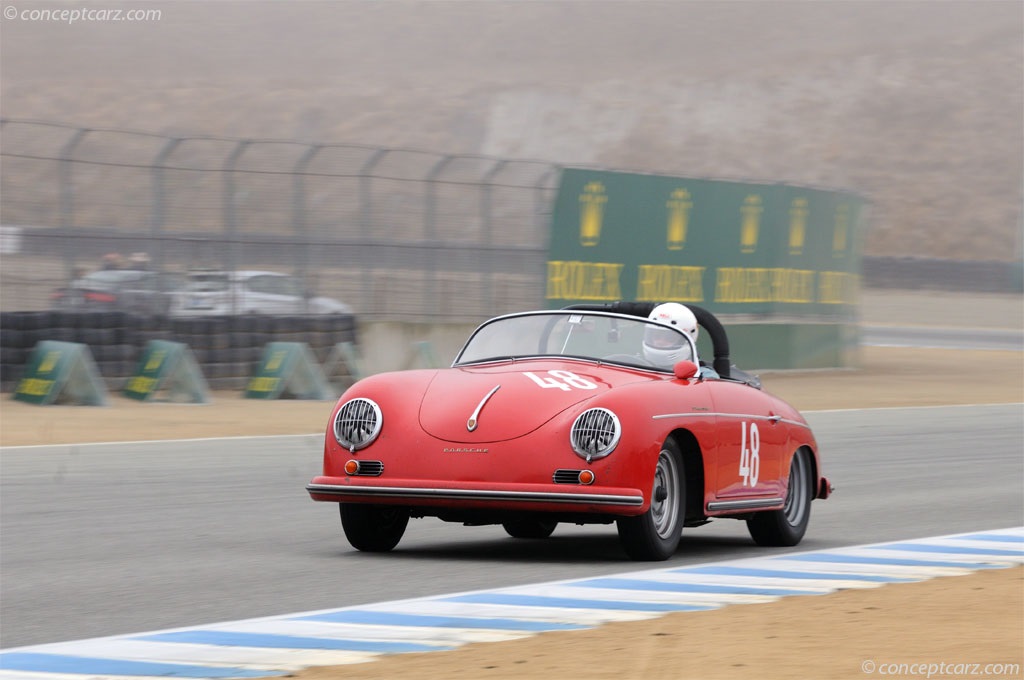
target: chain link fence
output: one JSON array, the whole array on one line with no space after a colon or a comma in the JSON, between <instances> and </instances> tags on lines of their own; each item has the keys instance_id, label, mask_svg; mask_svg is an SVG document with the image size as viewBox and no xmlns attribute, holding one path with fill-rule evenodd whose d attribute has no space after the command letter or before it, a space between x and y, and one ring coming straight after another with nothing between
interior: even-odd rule
<instances>
[{"instance_id":1,"label":"chain link fence","mask_svg":"<svg viewBox=\"0 0 1024 680\"><path fill-rule=\"evenodd\" d=\"M11 119L0 121L2 169L0 180L3 267L0 273L0 308L7 310L46 309L55 290L101 265L105 255L122 255L121 267L143 266L164 272L270 270L298 276L310 292L345 302L361 317L426 321L474 321L504 312L541 306L550 212L559 179L559 167L547 163L355 145L307 144L287 141L188 137L85 128Z\"/></svg>"},{"instance_id":2,"label":"chain link fence","mask_svg":"<svg viewBox=\"0 0 1024 680\"><path fill-rule=\"evenodd\" d=\"M546 258L552 209L560 178L560 167L550 163L345 144L317 144L288 141L179 136L89 128L5 118L0 121L0 310L19 311L51 309L56 291L99 266L107 255L123 255L122 267L142 266L175 276L199 270L264 270L295 275L308 295L325 296L343 302L363 319L474 323L496 314L543 306ZM865 286L1021 292L1024 276L1019 257L1012 262L967 262L896 257L864 258ZM132 254L144 263L132 265Z\"/></svg>"}]
</instances>

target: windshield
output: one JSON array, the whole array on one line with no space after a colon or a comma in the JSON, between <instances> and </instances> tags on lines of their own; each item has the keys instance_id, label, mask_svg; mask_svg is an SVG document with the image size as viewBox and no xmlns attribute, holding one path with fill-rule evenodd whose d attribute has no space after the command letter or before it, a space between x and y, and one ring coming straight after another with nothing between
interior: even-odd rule
<instances>
[{"instance_id":1,"label":"windshield","mask_svg":"<svg viewBox=\"0 0 1024 680\"><path fill-rule=\"evenodd\" d=\"M101 270L85 275L80 281L84 284L90 284L100 286L111 286L122 283L135 281L144 278L148 275L146 271L132 270Z\"/></svg>"},{"instance_id":2,"label":"windshield","mask_svg":"<svg viewBox=\"0 0 1024 680\"><path fill-rule=\"evenodd\" d=\"M631 366L671 371L676 359L670 362L660 361L660 356L645 350L644 340L647 334L665 336L662 340L675 347L683 347L689 350L683 358L696 360L696 351L691 340L679 330L637 317L606 313L559 310L548 312L536 312L499 317L484 324L476 330L457 357L453 366L487 361L544 356L565 356L596 360Z\"/></svg>"},{"instance_id":3,"label":"windshield","mask_svg":"<svg viewBox=\"0 0 1024 680\"><path fill-rule=\"evenodd\" d=\"M228 288L228 274L219 272L193 272L188 275L189 282L187 287L189 291L198 292L211 292L226 291Z\"/></svg>"}]
</instances>

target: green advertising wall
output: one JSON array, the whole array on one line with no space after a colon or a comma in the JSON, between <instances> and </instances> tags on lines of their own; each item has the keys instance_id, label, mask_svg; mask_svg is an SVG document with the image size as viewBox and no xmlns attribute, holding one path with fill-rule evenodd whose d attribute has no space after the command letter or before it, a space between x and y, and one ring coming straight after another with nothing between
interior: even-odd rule
<instances>
[{"instance_id":1,"label":"green advertising wall","mask_svg":"<svg viewBox=\"0 0 1024 680\"><path fill-rule=\"evenodd\" d=\"M555 206L548 266L546 297L551 308L579 302L622 300L694 302L718 314L748 314L816 318L852 318L858 297L863 199L855 194L778 184L760 184L573 169L564 170Z\"/></svg>"},{"instance_id":2,"label":"green advertising wall","mask_svg":"<svg viewBox=\"0 0 1024 680\"><path fill-rule=\"evenodd\" d=\"M754 356L745 357L748 366L763 363L763 368L847 366L858 302L865 200L857 194L781 184L763 184L575 169L564 170L554 209L545 296L549 307L562 307L574 303L618 300L691 302L719 314L727 329L741 320L747 325L735 328L737 340L754 332L749 344ZM814 337L815 361L795 360L778 343L794 337ZM751 318L770 323L772 343L759 348L756 330L748 327ZM792 324L788 331L779 325Z\"/></svg>"}]
</instances>

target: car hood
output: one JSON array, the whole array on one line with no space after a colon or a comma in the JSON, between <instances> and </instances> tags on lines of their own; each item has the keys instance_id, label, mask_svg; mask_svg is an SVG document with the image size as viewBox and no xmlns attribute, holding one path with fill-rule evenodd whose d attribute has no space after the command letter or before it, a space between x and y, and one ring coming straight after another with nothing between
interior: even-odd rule
<instances>
[{"instance_id":1,"label":"car hood","mask_svg":"<svg viewBox=\"0 0 1024 680\"><path fill-rule=\"evenodd\" d=\"M619 385L658 378L648 375L602 367L558 364L554 366L549 362L518 362L513 365L440 370L424 391L419 412L419 423L427 434L443 440L461 443L476 443L502 441L523 436L535 430L564 410L600 395Z\"/></svg>"}]
</instances>

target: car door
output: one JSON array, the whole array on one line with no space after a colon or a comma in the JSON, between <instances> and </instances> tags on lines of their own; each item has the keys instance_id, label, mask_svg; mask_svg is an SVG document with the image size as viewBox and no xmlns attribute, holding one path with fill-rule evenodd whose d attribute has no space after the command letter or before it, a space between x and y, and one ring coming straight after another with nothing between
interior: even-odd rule
<instances>
[{"instance_id":1,"label":"car door","mask_svg":"<svg viewBox=\"0 0 1024 680\"><path fill-rule=\"evenodd\" d=\"M245 307L261 314L283 315L291 313L290 307L287 297L282 294L281 283L281 277L276 275L261 274L253 276L246 281L245 288Z\"/></svg>"},{"instance_id":2,"label":"car door","mask_svg":"<svg viewBox=\"0 0 1024 680\"><path fill-rule=\"evenodd\" d=\"M656 391L651 411L652 421L659 424L655 431L657 440L662 441L674 430L686 430L695 437L705 460L704 503L714 500L715 480L714 464L718 457L719 441L714 403L712 398L711 387L714 381L706 380L672 380L655 386Z\"/></svg>"},{"instance_id":3,"label":"car door","mask_svg":"<svg viewBox=\"0 0 1024 680\"><path fill-rule=\"evenodd\" d=\"M150 308L160 314L168 314L176 298L184 287L185 283L182 275L170 272L160 272L155 275L153 302Z\"/></svg>"},{"instance_id":4,"label":"car door","mask_svg":"<svg viewBox=\"0 0 1024 680\"><path fill-rule=\"evenodd\" d=\"M138 313L143 313L149 311L147 308L153 293L153 277L147 272L142 271L136 272L126 272L122 273L116 285L117 307L122 310Z\"/></svg>"},{"instance_id":5,"label":"car door","mask_svg":"<svg viewBox=\"0 0 1024 680\"><path fill-rule=\"evenodd\" d=\"M780 478L781 462L788 439L787 429L763 392L745 384L724 380L709 381L712 391L718 436L717 460L714 469L714 494L717 499L733 500L747 498L781 497L784 493L784 486Z\"/></svg>"},{"instance_id":6,"label":"car door","mask_svg":"<svg viewBox=\"0 0 1024 680\"><path fill-rule=\"evenodd\" d=\"M307 312L305 301L305 294L304 287L300 280L291 276L280 276L278 284L280 293L282 297L282 303L286 309L285 313L292 314L303 314Z\"/></svg>"}]
</instances>

